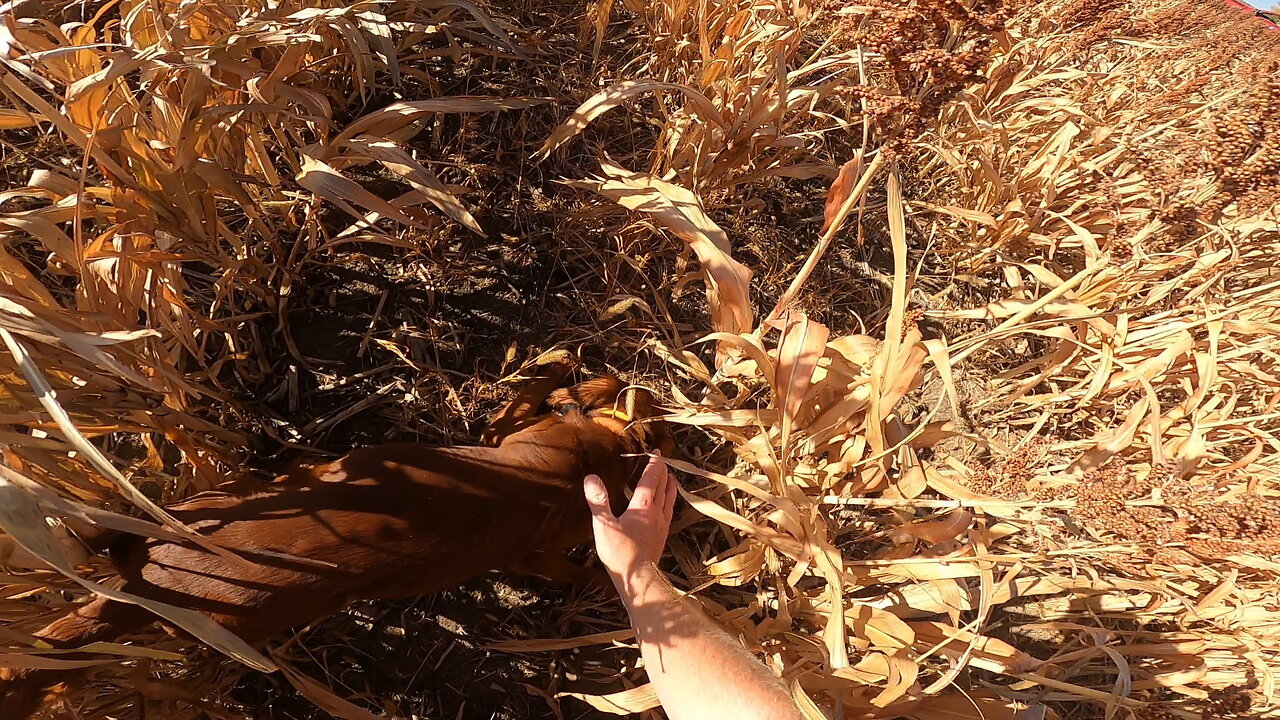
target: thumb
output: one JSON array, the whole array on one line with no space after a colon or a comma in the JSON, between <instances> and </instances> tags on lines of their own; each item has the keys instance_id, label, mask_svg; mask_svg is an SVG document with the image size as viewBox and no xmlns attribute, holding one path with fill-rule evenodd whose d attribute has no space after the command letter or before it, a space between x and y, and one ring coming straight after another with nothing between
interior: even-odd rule
<instances>
[{"instance_id":1,"label":"thumb","mask_svg":"<svg viewBox=\"0 0 1280 720\"><path fill-rule=\"evenodd\" d=\"M584 494L593 516L597 520L612 520L616 519L611 509L608 492L602 480L595 474L584 477Z\"/></svg>"}]
</instances>

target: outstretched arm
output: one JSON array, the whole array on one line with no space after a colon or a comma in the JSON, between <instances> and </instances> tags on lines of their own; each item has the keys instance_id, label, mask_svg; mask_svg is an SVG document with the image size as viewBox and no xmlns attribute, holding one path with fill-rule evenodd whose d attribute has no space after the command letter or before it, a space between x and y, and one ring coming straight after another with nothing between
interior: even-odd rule
<instances>
[{"instance_id":1,"label":"outstretched arm","mask_svg":"<svg viewBox=\"0 0 1280 720\"><path fill-rule=\"evenodd\" d=\"M748 720L802 720L801 714L781 682L771 672L703 612L692 599L683 597L666 582L656 565L665 545L677 492L664 462L656 457L647 465L626 512L620 517L613 516L604 484L595 476L587 477L584 490L592 511L597 550L629 613L649 678L670 720L701 720L721 717Z\"/></svg>"}]
</instances>

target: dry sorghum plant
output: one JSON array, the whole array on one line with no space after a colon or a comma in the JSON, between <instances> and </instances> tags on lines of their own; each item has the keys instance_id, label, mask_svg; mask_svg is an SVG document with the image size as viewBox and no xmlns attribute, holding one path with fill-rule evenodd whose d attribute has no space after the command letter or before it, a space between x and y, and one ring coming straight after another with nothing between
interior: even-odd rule
<instances>
[{"instance_id":1,"label":"dry sorghum plant","mask_svg":"<svg viewBox=\"0 0 1280 720\"><path fill-rule=\"evenodd\" d=\"M864 14L842 15L829 30L843 43L861 47L870 52L868 82L843 89L845 96L860 101L875 133L876 143L892 152L901 152L917 139L943 106L969 85L986 81L980 70L995 52L1009 13L1002 0L913 0L905 4L882 0L873 0L862 7Z\"/></svg>"}]
</instances>

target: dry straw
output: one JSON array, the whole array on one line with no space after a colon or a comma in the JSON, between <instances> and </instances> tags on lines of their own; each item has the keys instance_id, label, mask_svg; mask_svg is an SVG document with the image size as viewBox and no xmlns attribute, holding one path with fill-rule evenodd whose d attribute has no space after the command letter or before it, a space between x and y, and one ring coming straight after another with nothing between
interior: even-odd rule
<instances>
[{"instance_id":1,"label":"dry straw","mask_svg":"<svg viewBox=\"0 0 1280 720\"><path fill-rule=\"evenodd\" d=\"M891 5L631 2L594 4L587 18L597 59L620 17L637 49L543 137L541 162L587 144L593 164L565 187L598 218L630 212L626 235L674 236L669 252L689 251L706 292L706 323L693 344L652 341L643 349L664 360L674 423L697 429L700 463L676 460L687 504L677 522L690 541L673 543L672 575L786 680L808 718L1274 717L1280 631L1277 391L1280 128L1280 36L1234 10L1184 3L1048 2L1011 9L947 0ZM290 299L278 274L343 242L409 247L408 234L447 221L482 234L473 211L407 143L438 113L498 113L548 102L539 92L519 97L433 96L432 80L402 56L527 58L506 26L466 0L399 5L112 3L60 27L16 5L1 29L0 122L13 137L39 137L38 165L3 192L0 327L12 361L5 376L0 562L0 610L9 644L0 667L48 656L22 635L69 606L55 590L94 578L46 515L80 514L106 524L143 521L92 510L135 506L155 519L144 531L183 533L148 498L174 498L210 486L250 439L206 420L203 408L233 400L219 367L252 364L253 345L236 330L250 297L284 316ZM722 224L738 194L814 177L833 178L821 226L781 296L764 298ZM854 236L884 238L886 306L870 334L845 334L810 319L794 303L832 247ZM175 609L157 609L209 644L261 669L273 662ZM647 686L576 698L607 712L649 711L657 701ZM506 651L535 652L625 641L625 631L505 644ZM596 153L622 112L643 117L657 132ZM285 665L300 690L340 717L368 716ZM180 641L99 647L104 655L172 661ZM924 268L947 270L944 288L922 293ZM664 305L649 289L626 288L647 307ZM390 101L383 89L414 88L416 100Z\"/></svg>"}]
</instances>

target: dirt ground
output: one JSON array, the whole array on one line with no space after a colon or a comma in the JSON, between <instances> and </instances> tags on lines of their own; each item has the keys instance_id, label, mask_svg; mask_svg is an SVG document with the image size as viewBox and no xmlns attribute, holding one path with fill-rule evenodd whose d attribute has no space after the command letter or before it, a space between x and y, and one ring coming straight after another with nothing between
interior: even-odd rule
<instances>
[{"instance_id":1,"label":"dirt ground","mask_svg":"<svg viewBox=\"0 0 1280 720\"><path fill-rule=\"evenodd\" d=\"M521 654L486 649L486 645L511 639L570 637L625 628L625 617L614 601L573 597L536 580L492 574L455 590L415 600L361 603L301 634L298 666L348 698L378 699L381 708L405 717L460 718L601 718L609 716L573 699L554 701L554 693L562 691L607 692L616 688L616 668L634 666L634 650L609 647ZM276 675L247 675L229 696L263 718L299 720L328 717ZM633 669L627 678L643 681Z\"/></svg>"}]
</instances>

